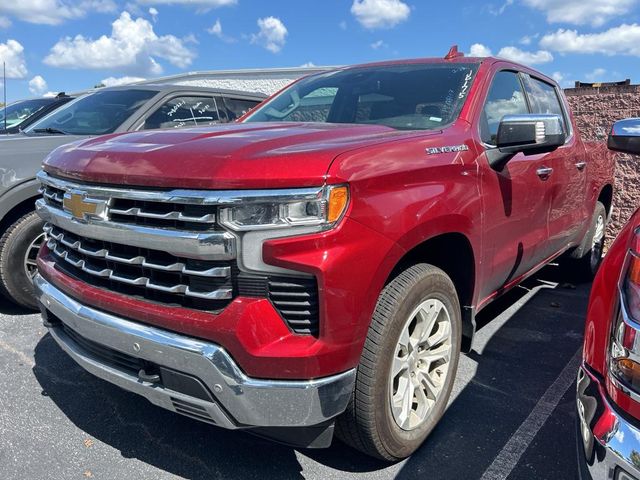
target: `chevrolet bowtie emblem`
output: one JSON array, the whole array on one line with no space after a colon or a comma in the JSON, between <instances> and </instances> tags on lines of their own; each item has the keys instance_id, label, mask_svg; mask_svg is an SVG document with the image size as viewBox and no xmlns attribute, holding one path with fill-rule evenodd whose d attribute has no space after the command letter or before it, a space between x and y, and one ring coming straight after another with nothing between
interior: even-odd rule
<instances>
[{"instance_id":1,"label":"chevrolet bowtie emblem","mask_svg":"<svg viewBox=\"0 0 640 480\"><path fill-rule=\"evenodd\" d=\"M106 202L95 199L87 199L83 193L73 192L68 192L64 194L63 203L64 210L70 213L75 218L79 220L86 220L87 217L92 217L103 218L106 207Z\"/></svg>"}]
</instances>

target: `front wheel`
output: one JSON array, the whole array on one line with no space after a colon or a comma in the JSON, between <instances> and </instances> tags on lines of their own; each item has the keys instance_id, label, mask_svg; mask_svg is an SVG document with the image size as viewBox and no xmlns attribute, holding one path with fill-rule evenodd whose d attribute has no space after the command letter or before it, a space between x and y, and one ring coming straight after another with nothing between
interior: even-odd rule
<instances>
[{"instance_id":1,"label":"front wheel","mask_svg":"<svg viewBox=\"0 0 640 480\"><path fill-rule=\"evenodd\" d=\"M43 222L35 212L30 212L18 219L8 227L0 239L0 292L9 299L21 306L35 310L37 307L32 280L37 270L36 263L36 257L39 249L45 237L43 230Z\"/></svg>"},{"instance_id":2,"label":"front wheel","mask_svg":"<svg viewBox=\"0 0 640 480\"><path fill-rule=\"evenodd\" d=\"M461 310L454 285L444 271L427 264L417 264L402 272L386 286L379 297L369 330L356 377L356 386L350 404L337 423L337 434L344 442L369 455L389 461L395 461L409 456L422 444L444 413L451 391L456 373L461 341Z\"/></svg>"}]
</instances>

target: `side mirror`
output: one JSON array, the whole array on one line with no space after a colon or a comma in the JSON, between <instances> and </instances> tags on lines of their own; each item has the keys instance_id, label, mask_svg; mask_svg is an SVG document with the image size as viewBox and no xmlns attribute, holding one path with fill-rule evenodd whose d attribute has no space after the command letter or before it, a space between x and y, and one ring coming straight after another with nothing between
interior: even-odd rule
<instances>
[{"instance_id":1,"label":"side mirror","mask_svg":"<svg viewBox=\"0 0 640 480\"><path fill-rule=\"evenodd\" d=\"M608 140L608 148L611 150L625 153L636 154L640 154L640 118L630 118L615 122L609 135Z\"/></svg>"},{"instance_id":2,"label":"side mirror","mask_svg":"<svg viewBox=\"0 0 640 480\"><path fill-rule=\"evenodd\" d=\"M525 114L523 115L507 115L503 117L499 125L496 140L497 148L487 152L490 165L497 170L502 170L508 161L517 153L522 153L529 155L551 152L564 144L566 140L562 119L558 114Z\"/></svg>"}]
</instances>

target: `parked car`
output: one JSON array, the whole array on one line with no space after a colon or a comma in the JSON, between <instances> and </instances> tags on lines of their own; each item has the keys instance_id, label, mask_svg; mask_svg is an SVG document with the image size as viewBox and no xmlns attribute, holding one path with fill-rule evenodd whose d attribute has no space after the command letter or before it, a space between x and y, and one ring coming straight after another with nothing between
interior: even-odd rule
<instances>
[{"instance_id":1,"label":"parked car","mask_svg":"<svg viewBox=\"0 0 640 480\"><path fill-rule=\"evenodd\" d=\"M18 133L51 112L71 101L74 97L61 93L53 97L49 97L16 101L4 107L0 108L0 135L5 134L13 134Z\"/></svg>"},{"instance_id":2,"label":"parked car","mask_svg":"<svg viewBox=\"0 0 640 480\"><path fill-rule=\"evenodd\" d=\"M452 388L460 352L469 350L475 333L475 313L553 259L566 253L586 279L591 279L600 262L604 229L611 205L614 163L607 150L581 140L560 87L551 79L527 67L494 58L465 58L453 53L444 58L388 62L340 69L301 79L246 115L238 124L164 132L133 133L86 140L51 152L39 176L45 196L36 203L49 237L39 256L35 283L46 327L64 350L84 368L167 409L226 428L246 430L298 446L326 447L335 431L344 441L368 454L386 460L402 459L416 450L442 417Z\"/></svg>"},{"instance_id":3,"label":"parked car","mask_svg":"<svg viewBox=\"0 0 640 480\"><path fill-rule=\"evenodd\" d=\"M594 281L589 304L584 340L583 361L578 374L577 399L578 450L581 478L603 480L607 479L626 480L640 479L640 209L638 209L618 236L608 252ZM640 155L640 118L619 121L613 126L608 143L612 150Z\"/></svg>"},{"instance_id":4,"label":"parked car","mask_svg":"<svg viewBox=\"0 0 640 480\"><path fill-rule=\"evenodd\" d=\"M138 85L126 87L103 88L73 101L25 129L19 134L0 139L0 285L0 292L13 301L25 307L37 308L31 279L35 271L35 257L43 238L42 223L34 211L34 202L38 195L39 184L35 177L46 155L59 146L84 138L113 133L213 124L233 121L255 106L264 98L264 94L174 85Z\"/></svg>"}]
</instances>

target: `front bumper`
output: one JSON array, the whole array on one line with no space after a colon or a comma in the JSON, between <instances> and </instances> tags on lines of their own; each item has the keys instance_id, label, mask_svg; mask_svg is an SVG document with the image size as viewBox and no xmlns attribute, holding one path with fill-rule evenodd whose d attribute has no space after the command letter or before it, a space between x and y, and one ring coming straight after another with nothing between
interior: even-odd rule
<instances>
[{"instance_id":1,"label":"front bumper","mask_svg":"<svg viewBox=\"0 0 640 480\"><path fill-rule=\"evenodd\" d=\"M218 345L128 320L93 308L78 302L37 274L34 283L45 321L53 338L79 365L94 375L147 398L151 402L169 410L229 429L258 427L267 428L311 427L326 424L345 410L354 387L355 373L353 369L333 376L305 381L255 379L245 375L226 351ZM149 381L126 364L139 361L160 373L158 380ZM108 358L119 360L112 363Z\"/></svg>"},{"instance_id":2,"label":"front bumper","mask_svg":"<svg viewBox=\"0 0 640 480\"><path fill-rule=\"evenodd\" d=\"M577 418L578 436L577 441L580 475L582 479L605 480L640 480L640 428L618 412L608 399L603 386L600 381L583 366L578 371L577 392Z\"/></svg>"}]
</instances>

